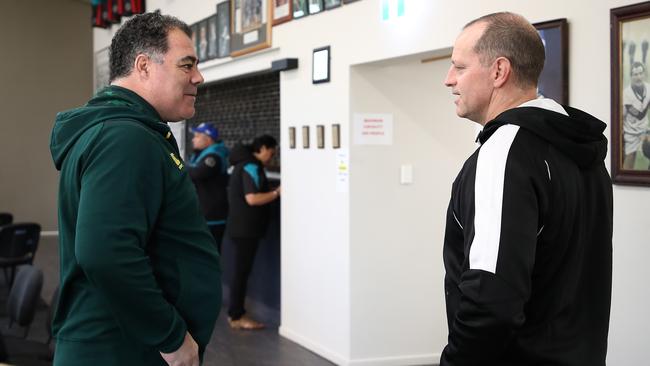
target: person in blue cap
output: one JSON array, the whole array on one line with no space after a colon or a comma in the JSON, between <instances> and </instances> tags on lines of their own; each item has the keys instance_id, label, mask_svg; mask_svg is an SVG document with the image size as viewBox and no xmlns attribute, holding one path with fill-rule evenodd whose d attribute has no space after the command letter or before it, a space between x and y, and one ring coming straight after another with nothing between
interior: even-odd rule
<instances>
[{"instance_id":1,"label":"person in blue cap","mask_svg":"<svg viewBox=\"0 0 650 366\"><path fill-rule=\"evenodd\" d=\"M228 161L229 151L223 142L219 138L218 128L212 123L203 122L190 130L194 133L192 141L194 152L189 161L189 174L196 188L201 208L211 232L216 242L217 248L221 254L221 246L228 210L228 202L226 189L228 182Z\"/></svg>"}]
</instances>

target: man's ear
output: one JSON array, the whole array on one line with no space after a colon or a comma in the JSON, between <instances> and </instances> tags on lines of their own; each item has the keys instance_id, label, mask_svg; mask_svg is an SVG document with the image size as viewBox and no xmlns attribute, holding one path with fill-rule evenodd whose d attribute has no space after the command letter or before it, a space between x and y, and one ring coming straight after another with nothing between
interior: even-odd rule
<instances>
[{"instance_id":1,"label":"man's ear","mask_svg":"<svg viewBox=\"0 0 650 366\"><path fill-rule=\"evenodd\" d=\"M138 54L135 59L133 72L143 79L148 77L152 61L150 57L144 54Z\"/></svg>"},{"instance_id":2,"label":"man's ear","mask_svg":"<svg viewBox=\"0 0 650 366\"><path fill-rule=\"evenodd\" d=\"M512 69L510 61L504 57L499 57L494 61L493 66L492 74L493 80L493 84L495 88L502 87L512 76Z\"/></svg>"}]
</instances>

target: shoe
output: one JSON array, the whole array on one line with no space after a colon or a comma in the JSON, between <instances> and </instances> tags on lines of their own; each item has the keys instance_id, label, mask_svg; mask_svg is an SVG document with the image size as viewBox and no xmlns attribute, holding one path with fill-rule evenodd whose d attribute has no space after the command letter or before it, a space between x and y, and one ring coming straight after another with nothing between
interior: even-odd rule
<instances>
[{"instance_id":1,"label":"shoe","mask_svg":"<svg viewBox=\"0 0 650 366\"><path fill-rule=\"evenodd\" d=\"M232 320L229 316L228 320L229 324L232 329L253 330L263 329L265 326L264 324L256 321L244 315L240 318L236 320Z\"/></svg>"}]
</instances>

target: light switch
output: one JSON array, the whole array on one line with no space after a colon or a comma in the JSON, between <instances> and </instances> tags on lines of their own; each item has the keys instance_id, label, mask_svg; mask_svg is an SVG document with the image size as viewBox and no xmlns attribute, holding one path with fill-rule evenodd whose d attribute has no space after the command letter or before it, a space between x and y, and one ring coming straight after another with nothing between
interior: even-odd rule
<instances>
[{"instance_id":1,"label":"light switch","mask_svg":"<svg viewBox=\"0 0 650 366\"><path fill-rule=\"evenodd\" d=\"M405 185L412 184L413 182L413 169L412 165L401 165L400 176L400 184Z\"/></svg>"}]
</instances>

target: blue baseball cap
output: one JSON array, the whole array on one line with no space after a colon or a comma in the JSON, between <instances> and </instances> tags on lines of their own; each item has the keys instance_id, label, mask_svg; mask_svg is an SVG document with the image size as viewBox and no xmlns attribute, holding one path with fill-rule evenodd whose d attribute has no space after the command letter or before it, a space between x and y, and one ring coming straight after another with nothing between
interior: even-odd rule
<instances>
[{"instance_id":1,"label":"blue baseball cap","mask_svg":"<svg viewBox=\"0 0 650 366\"><path fill-rule=\"evenodd\" d=\"M191 132L196 133L203 133L209 136L215 141L217 141L219 134L217 127L212 123L208 123L204 122L195 127L191 128Z\"/></svg>"}]
</instances>

